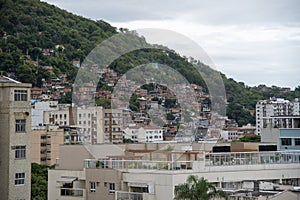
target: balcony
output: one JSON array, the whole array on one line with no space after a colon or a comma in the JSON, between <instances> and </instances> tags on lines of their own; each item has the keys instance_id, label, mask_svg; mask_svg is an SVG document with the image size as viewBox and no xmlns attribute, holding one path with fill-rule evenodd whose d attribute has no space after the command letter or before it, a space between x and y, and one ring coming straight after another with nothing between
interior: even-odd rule
<instances>
[{"instance_id":1,"label":"balcony","mask_svg":"<svg viewBox=\"0 0 300 200\"><path fill-rule=\"evenodd\" d=\"M144 193L129 192L121 191L116 191L115 194L115 200L151 200L155 199L155 195L154 194Z\"/></svg>"},{"instance_id":2,"label":"balcony","mask_svg":"<svg viewBox=\"0 0 300 200\"><path fill-rule=\"evenodd\" d=\"M180 170L192 170L193 162L195 161L161 161L139 160L115 160L101 159L97 160L93 159L87 159L85 160L84 161L84 167L87 168L97 168L102 169L106 168L113 169L120 169L118 170L127 169L134 169L153 170L169 170L173 171Z\"/></svg>"},{"instance_id":3,"label":"balcony","mask_svg":"<svg viewBox=\"0 0 300 200\"><path fill-rule=\"evenodd\" d=\"M269 164L267 165L274 164L299 164L300 162L300 151L276 151L274 152L240 152L218 153L210 153L206 154L205 158L205 165L208 166L222 166L227 165L231 166L240 165L264 165Z\"/></svg>"},{"instance_id":4,"label":"balcony","mask_svg":"<svg viewBox=\"0 0 300 200\"><path fill-rule=\"evenodd\" d=\"M83 197L84 191L84 189L70 188L60 188L60 195L63 196L79 197Z\"/></svg>"}]
</instances>

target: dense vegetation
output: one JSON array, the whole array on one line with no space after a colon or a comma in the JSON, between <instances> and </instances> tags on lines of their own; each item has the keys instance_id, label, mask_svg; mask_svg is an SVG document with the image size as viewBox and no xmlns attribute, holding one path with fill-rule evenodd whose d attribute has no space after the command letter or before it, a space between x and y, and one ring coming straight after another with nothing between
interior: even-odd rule
<instances>
[{"instance_id":1,"label":"dense vegetation","mask_svg":"<svg viewBox=\"0 0 300 200\"><path fill-rule=\"evenodd\" d=\"M18 0L16 1L8 0L0 2L1 13L0 22L1 25L0 30L1 36L0 49L0 70L5 71L19 80L33 83L35 85L41 85L37 80L51 76L44 69L36 66L31 62L25 62L31 60L37 62L41 66L54 66L55 76L65 72L71 80L76 76L77 68L70 63L74 59L82 61L89 52L100 42L112 35L116 33L116 29L103 21L94 21L66 12L66 11L38 0ZM42 49L48 49L53 51L51 56L47 56L42 53Z\"/></svg>"},{"instance_id":2,"label":"dense vegetation","mask_svg":"<svg viewBox=\"0 0 300 200\"><path fill-rule=\"evenodd\" d=\"M66 73L70 82L74 82L78 68L71 64L73 60L83 61L84 59L94 47L102 41L118 32L116 28L101 20L95 21L78 16L61 9L38 0L5 0L0 2L0 7L1 11L0 18L0 32L1 36L0 47L0 71L4 71L8 75L23 82L29 82L36 86L41 86L43 78L59 77L62 73ZM240 126L249 123L255 123L253 112L256 102L261 99L267 99L274 96L286 98L291 100L296 97L300 98L300 86L295 91L287 92L282 92L280 87L273 86L269 88L263 85L256 87L248 87L243 83L239 83L222 75L227 95L228 104L227 109L228 117L236 120ZM202 86L204 91L208 92L206 85L202 78L193 65L199 65L206 73L210 71L209 67L198 61L189 62L188 59L171 50L164 51L156 48L130 52L116 60L109 66L119 73L124 73L133 67L146 63L153 62L167 65L175 69L190 82ZM110 103L107 99L98 99L95 103L109 107ZM53 73L46 71L42 66L53 66ZM71 95L71 93L61 101L67 103ZM99 83L99 87L109 89L106 84ZM45 55L45 50L50 50L49 55ZM120 28L119 31L126 31L128 30ZM140 42L145 42L142 37Z\"/></svg>"},{"instance_id":3,"label":"dense vegetation","mask_svg":"<svg viewBox=\"0 0 300 200\"><path fill-rule=\"evenodd\" d=\"M34 200L46 200L47 198L47 193L48 181L47 183L48 177L48 169L54 167L43 166L45 165L40 165L36 163L32 163L31 168L32 173L31 176L31 199Z\"/></svg>"}]
</instances>

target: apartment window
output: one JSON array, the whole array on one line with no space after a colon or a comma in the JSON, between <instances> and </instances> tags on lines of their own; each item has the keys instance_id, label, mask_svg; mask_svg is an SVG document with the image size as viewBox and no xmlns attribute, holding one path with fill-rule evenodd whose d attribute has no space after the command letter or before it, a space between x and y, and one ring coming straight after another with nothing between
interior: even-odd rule
<instances>
[{"instance_id":1,"label":"apartment window","mask_svg":"<svg viewBox=\"0 0 300 200\"><path fill-rule=\"evenodd\" d=\"M96 192L96 183L94 182L90 182L90 192Z\"/></svg>"},{"instance_id":2,"label":"apartment window","mask_svg":"<svg viewBox=\"0 0 300 200\"><path fill-rule=\"evenodd\" d=\"M286 146L291 146L291 142L292 144L291 140L292 142L291 138L282 138L281 141L281 145Z\"/></svg>"},{"instance_id":3,"label":"apartment window","mask_svg":"<svg viewBox=\"0 0 300 200\"><path fill-rule=\"evenodd\" d=\"M24 119L17 119L16 122L16 128L15 126L16 132L25 132L26 126L25 127L26 123L26 120Z\"/></svg>"},{"instance_id":4,"label":"apartment window","mask_svg":"<svg viewBox=\"0 0 300 200\"><path fill-rule=\"evenodd\" d=\"M15 158L18 159L25 159L26 157L26 146L16 146L15 153Z\"/></svg>"},{"instance_id":5,"label":"apartment window","mask_svg":"<svg viewBox=\"0 0 300 200\"><path fill-rule=\"evenodd\" d=\"M27 95L28 97L27 93L27 90L14 90L14 100L17 101L27 101Z\"/></svg>"},{"instance_id":6,"label":"apartment window","mask_svg":"<svg viewBox=\"0 0 300 200\"><path fill-rule=\"evenodd\" d=\"M300 144L300 138L295 138L295 145L299 146Z\"/></svg>"},{"instance_id":7,"label":"apartment window","mask_svg":"<svg viewBox=\"0 0 300 200\"><path fill-rule=\"evenodd\" d=\"M46 139L48 137L46 135L42 135L41 138L42 139Z\"/></svg>"},{"instance_id":8,"label":"apartment window","mask_svg":"<svg viewBox=\"0 0 300 200\"><path fill-rule=\"evenodd\" d=\"M109 193L115 193L115 183L109 183Z\"/></svg>"},{"instance_id":9,"label":"apartment window","mask_svg":"<svg viewBox=\"0 0 300 200\"><path fill-rule=\"evenodd\" d=\"M16 173L15 176L15 185L24 185L25 183L25 173Z\"/></svg>"}]
</instances>

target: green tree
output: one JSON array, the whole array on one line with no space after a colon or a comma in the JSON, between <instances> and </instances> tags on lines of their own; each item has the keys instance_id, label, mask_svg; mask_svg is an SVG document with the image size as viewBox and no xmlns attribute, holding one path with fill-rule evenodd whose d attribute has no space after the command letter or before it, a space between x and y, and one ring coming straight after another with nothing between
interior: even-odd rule
<instances>
[{"instance_id":1,"label":"green tree","mask_svg":"<svg viewBox=\"0 0 300 200\"><path fill-rule=\"evenodd\" d=\"M44 165L40 165L36 163L32 163L31 168L31 199L34 200L47 200L47 188L48 170L49 168L53 170L54 166L50 166L50 167Z\"/></svg>"},{"instance_id":2,"label":"green tree","mask_svg":"<svg viewBox=\"0 0 300 200\"><path fill-rule=\"evenodd\" d=\"M245 136L236 141L237 142L260 142L261 141L261 137L258 135L252 135L248 136Z\"/></svg>"},{"instance_id":3,"label":"green tree","mask_svg":"<svg viewBox=\"0 0 300 200\"><path fill-rule=\"evenodd\" d=\"M228 200L228 194L221 190L217 190L213 185L207 182L207 180L202 177L198 179L198 176L192 175L190 175L187 179L186 183L180 184L176 186L175 187L175 200L210 200L216 198L222 198Z\"/></svg>"}]
</instances>

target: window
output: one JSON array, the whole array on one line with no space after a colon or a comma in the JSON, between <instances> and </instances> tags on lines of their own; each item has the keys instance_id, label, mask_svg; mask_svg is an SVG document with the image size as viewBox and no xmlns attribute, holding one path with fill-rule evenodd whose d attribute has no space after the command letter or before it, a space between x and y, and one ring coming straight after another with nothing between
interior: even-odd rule
<instances>
[{"instance_id":1,"label":"window","mask_svg":"<svg viewBox=\"0 0 300 200\"><path fill-rule=\"evenodd\" d=\"M24 185L25 183L25 173L16 173L15 176L15 185Z\"/></svg>"},{"instance_id":2,"label":"window","mask_svg":"<svg viewBox=\"0 0 300 200\"><path fill-rule=\"evenodd\" d=\"M17 101L27 101L27 90L14 90L14 100Z\"/></svg>"},{"instance_id":3,"label":"window","mask_svg":"<svg viewBox=\"0 0 300 200\"><path fill-rule=\"evenodd\" d=\"M16 146L15 153L15 158L18 159L25 159L26 157L26 146Z\"/></svg>"},{"instance_id":4,"label":"window","mask_svg":"<svg viewBox=\"0 0 300 200\"><path fill-rule=\"evenodd\" d=\"M300 138L295 138L295 145L299 146L300 144Z\"/></svg>"},{"instance_id":5,"label":"window","mask_svg":"<svg viewBox=\"0 0 300 200\"><path fill-rule=\"evenodd\" d=\"M281 145L286 146L290 146L291 144L291 138L282 138L281 141Z\"/></svg>"},{"instance_id":6,"label":"window","mask_svg":"<svg viewBox=\"0 0 300 200\"><path fill-rule=\"evenodd\" d=\"M115 183L109 183L109 193L114 193L115 191Z\"/></svg>"},{"instance_id":7,"label":"window","mask_svg":"<svg viewBox=\"0 0 300 200\"><path fill-rule=\"evenodd\" d=\"M25 131L26 125L25 127L26 123L26 120L24 119L17 119L16 122L16 132L25 132Z\"/></svg>"},{"instance_id":8,"label":"window","mask_svg":"<svg viewBox=\"0 0 300 200\"><path fill-rule=\"evenodd\" d=\"M96 183L94 182L90 182L90 192L96 192Z\"/></svg>"}]
</instances>

